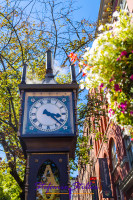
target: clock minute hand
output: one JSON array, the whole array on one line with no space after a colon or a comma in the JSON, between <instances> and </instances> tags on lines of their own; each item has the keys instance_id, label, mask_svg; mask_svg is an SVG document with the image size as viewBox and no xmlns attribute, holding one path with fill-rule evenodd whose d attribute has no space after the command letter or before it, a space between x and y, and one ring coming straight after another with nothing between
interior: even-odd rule
<instances>
[{"instance_id":1,"label":"clock minute hand","mask_svg":"<svg viewBox=\"0 0 133 200\"><path fill-rule=\"evenodd\" d=\"M62 116L58 113L57 114L48 112L46 109L43 111L43 114L47 114L46 115L51 117L52 118L60 124L62 125L62 123L58 120L55 118L58 117ZM55 116L56 116L57 117L55 117Z\"/></svg>"}]
</instances>

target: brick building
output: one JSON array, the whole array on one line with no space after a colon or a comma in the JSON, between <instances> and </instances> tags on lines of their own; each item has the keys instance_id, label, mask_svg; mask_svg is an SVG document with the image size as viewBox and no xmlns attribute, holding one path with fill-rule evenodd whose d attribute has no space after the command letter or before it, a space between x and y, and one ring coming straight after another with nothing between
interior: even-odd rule
<instances>
[{"instance_id":1,"label":"brick building","mask_svg":"<svg viewBox=\"0 0 133 200\"><path fill-rule=\"evenodd\" d=\"M133 200L133 143L130 138L129 133L122 129L117 125L110 121L108 117L101 116L98 128L94 123L94 129L96 129L108 138L107 143L105 143L102 139L96 140L93 131L90 131L86 123L84 129L84 136L89 136L88 144L90 145L93 144L93 149L89 152L89 156L90 156L93 164L91 166L88 164L79 170L79 175L77 179L78 183L82 183L85 185L90 181L90 177L96 177L97 181L98 189L98 198L94 197L91 193L92 193L92 189L84 189L80 188L80 191L77 187L77 192L79 192L82 194L72 199L75 200L90 200L97 199L101 200L105 198L103 198L103 186L101 178L102 170L100 167L99 162L100 158L106 158L109 172L110 184L110 188L112 192L112 198L106 198L109 200L113 199L118 200ZM133 0L101 0L98 18L102 23L106 23L110 14L110 10L115 11L116 7L119 7L133 13ZM90 92L93 94L96 93L94 89ZM101 99L102 101L102 96Z\"/></svg>"},{"instance_id":2,"label":"brick building","mask_svg":"<svg viewBox=\"0 0 133 200\"><path fill-rule=\"evenodd\" d=\"M109 120L109 118L102 115L99 121L99 126L94 125L94 129L98 129L99 132L103 133L103 135L106 135L108 139L107 143L102 140L102 139L97 140L95 139L95 135L94 133L89 131L89 126L88 128L87 123L84 127L84 136L89 136L88 144L91 145L92 143L94 148L89 152L93 164L91 166L88 164L82 168L80 168L79 175L77 179L78 182L83 184L85 187L89 181L90 183L90 177L96 177L97 181L98 189L98 194L99 200L103 200L103 192L101 180L101 170L99 166L99 158L106 158L107 160L108 167L109 171L110 183L110 188L112 192L112 197L114 198L108 198L106 199L125 200L129 200L133 199L133 144L132 144L129 136L118 126ZM74 200L86 200L97 199L94 197L92 197L92 191L93 190L80 187L80 191L77 187L77 193L82 193L79 195L72 199ZM90 91L94 94L95 90ZM91 121L93 120L92 118Z\"/></svg>"},{"instance_id":3,"label":"brick building","mask_svg":"<svg viewBox=\"0 0 133 200\"><path fill-rule=\"evenodd\" d=\"M133 11L133 1L131 0L101 0L100 5L98 17L98 23L100 20L103 24L104 23L108 22L108 18L112 11L113 12L114 12L118 6L121 9L126 10L132 13Z\"/></svg>"}]
</instances>

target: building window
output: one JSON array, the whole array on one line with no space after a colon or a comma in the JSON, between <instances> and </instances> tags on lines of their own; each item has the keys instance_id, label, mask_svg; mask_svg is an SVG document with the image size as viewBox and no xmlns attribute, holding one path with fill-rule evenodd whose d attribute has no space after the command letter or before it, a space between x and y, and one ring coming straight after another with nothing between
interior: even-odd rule
<instances>
[{"instance_id":1,"label":"building window","mask_svg":"<svg viewBox=\"0 0 133 200\"><path fill-rule=\"evenodd\" d=\"M90 140L90 144L92 147L92 136Z\"/></svg>"},{"instance_id":2,"label":"building window","mask_svg":"<svg viewBox=\"0 0 133 200\"><path fill-rule=\"evenodd\" d=\"M87 127L87 136L89 136L89 129Z\"/></svg>"},{"instance_id":3,"label":"building window","mask_svg":"<svg viewBox=\"0 0 133 200\"><path fill-rule=\"evenodd\" d=\"M91 136L90 143L90 147L91 147L88 152L88 156L90 156L90 152L92 151L90 151L92 148L92 138Z\"/></svg>"},{"instance_id":4,"label":"building window","mask_svg":"<svg viewBox=\"0 0 133 200\"><path fill-rule=\"evenodd\" d=\"M126 145L127 155L128 155L130 166L133 167L133 142L132 144L131 139L132 138L128 137L125 139Z\"/></svg>"},{"instance_id":5,"label":"building window","mask_svg":"<svg viewBox=\"0 0 133 200\"><path fill-rule=\"evenodd\" d=\"M120 192L119 185L118 183L116 186L116 190L117 200L121 200Z\"/></svg>"},{"instance_id":6,"label":"building window","mask_svg":"<svg viewBox=\"0 0 133 200\"><path fill-rule=\"evenodd\" d=\"M112 140L111 147L111 156L113 169L114 170L117 164L118 158L117 157L116 148L114 140Z\"/></svg>"}]
</instances>

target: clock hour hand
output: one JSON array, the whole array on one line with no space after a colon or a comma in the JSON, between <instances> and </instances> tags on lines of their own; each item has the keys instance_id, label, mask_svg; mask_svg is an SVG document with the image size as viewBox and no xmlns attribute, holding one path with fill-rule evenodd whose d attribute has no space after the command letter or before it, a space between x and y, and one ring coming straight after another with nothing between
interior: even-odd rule
<instances>
[{"instance_id":1,"label":"clock hour hand","mask_svg":"<svg viewBox=\"0 0 133 200\"><path fill-rule=\"evenodd\" d=\"M58 117L56 118L61 117L61 116L58 112L57 114L53 113L50 112L45 109L43 112L43 114L47 114L46 115L51 117L52 118L60 124L62 125L62 123L57 119L55 118Z\"/></svg>"}]
</instances>

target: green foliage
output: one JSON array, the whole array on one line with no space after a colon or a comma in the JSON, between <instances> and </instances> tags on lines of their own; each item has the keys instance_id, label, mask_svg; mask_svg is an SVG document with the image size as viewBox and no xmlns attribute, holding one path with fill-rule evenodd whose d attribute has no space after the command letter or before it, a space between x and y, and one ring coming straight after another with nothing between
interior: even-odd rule
<instances>
[{"instance_id":1,"label":"green foliage","mask_svg":"<svg viewBox=\"0 0 133 200\"><path fill-rule=\"evenodd\" d=\"M91 164L90 155L89 157L89 152L93 147L92 145L88 145L88 141L89 137L85 136L79 136L78 138L77 147L79 150L80 151L76 151L76 153L79 158L78 162L80 167L81 167L82 169L83 165L87 164Z\"/></svg>"},{"instance_id":2,"label":"green foliage","mask_svg":"<svg viewBox=\"0 0 133 200\"><path fill-rule=\"evenodd\" d=\"M71 82L71 74L69 73L67 74L58 74L58 77L57 75L56 80L58 84L70 84Z\"/></svg>"},{"instance_id":3,"label":"green foliage","mask_svg":"<svg viewBox=\"0 0 133 200\"><path fill-rule=\"evenodd\" d=\"M89 145L88 142L89 137L83 136L79 136L78 139L76 149L76 153L75 151L76 158L75 160L71 159L70 158L69 166L70 164L71 173L72 173L78 169L81 168L87 164L90 164L91 166L92 162L90 159L89 151L90 153L90 151L93 147L93 145Z\"/></svg>"},{"instance_id":4,"label":"green foliage","mask_svg":"<svg viewBox=\"0 0 133 200\"><path fill-rule=\"evenodd\" d=\"M9 168L6 172L2 172L1 170L0 175L0 199L3 200L20 200L19 196L20 194L21 189L20 188L14 179L8 171L9 171Z\"/></svg>"}]
</instances>

